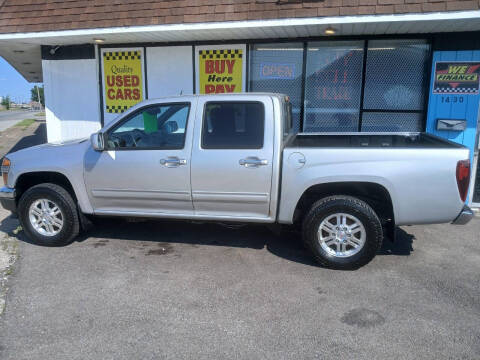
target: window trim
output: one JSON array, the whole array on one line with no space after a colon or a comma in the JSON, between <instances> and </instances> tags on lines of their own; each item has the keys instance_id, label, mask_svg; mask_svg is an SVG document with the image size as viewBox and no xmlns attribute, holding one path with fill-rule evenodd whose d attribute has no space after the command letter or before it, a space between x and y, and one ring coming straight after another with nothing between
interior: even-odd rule
<instances>
[{"instance_id":1,"label":"window trim","mask_svg":"<svg viewBox=\"0 0 480 360\"><path fill-rule=\"evenodd\" d=\"M200 138L200 148L203 150L259 150L264 148L265 144L265 127L266 123L265 118L265 105L263 101L243 101L239 100L233 101L228 101L219 100L215 101L209 101L205 102L202 114L202 122ZM204 134L206 127L205 128L206 120L206 115L207 105L211 104L260 104L262 109L263 115L263 132L262 143L260 147L234 147L224 148L226 147L218 148L213 148L205 147L204 140Z\"/></svg>"},{"instance_id":2,"label":"window trim","mask_svg":"<svg viewBox=\"0 0 480 360\"><path fill-rule=\"evenodd\" d=\"M104 134L105 137L106 151L130 151L163 150L183 150L185 146L187 132L191 109L191 102L171 102L167 103L148 104L137 109L120 120L115 124L108 129ZM139 147L117 148L108 148L108 139L109 135L141 112L148 108L154 107L167 106L171 106L173 105L184 105L188 106L188 111L186 119L185 130L183 140L181 147Z\"/></svg>"}]
</instances>

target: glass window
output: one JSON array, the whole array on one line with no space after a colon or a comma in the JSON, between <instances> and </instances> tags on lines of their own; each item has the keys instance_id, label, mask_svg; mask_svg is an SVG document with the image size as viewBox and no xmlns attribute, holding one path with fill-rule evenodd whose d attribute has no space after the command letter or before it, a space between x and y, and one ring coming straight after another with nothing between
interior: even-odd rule
<instances>
[{"instance_id":1,"label":"glass window","mask_svg":"<svg viewBox=\"0 0 480 360\"><path fill-rule=\"evenodd\" d=\"M292 105L293 131L316 132L398 131L422 131L425 112L424 105L428 82L428 70L430 58L430 45L426 39L394 39L328 41L315 41L304 43L277 43L251 45L249 60L249 91L263 91L289 94ZM304 96L302 105L302 92Z\"/></svg>"},{"instance_id":2,"label":"glass window","mask_svg":"<svg viewBox=\"0 0 480 360\"><path fill-rule=\"evenodd\" d=\"M423 110L427 70L427 63L429 56L429 45L423 40L407 40L369 40L368 45L364 97L364 109L391 110Z\"/></svg>"},{"instance_id":3,"label":"glass window","mask_svg":"<svg viewBox=\"0 0 480 360\"><path fill-rule=\"evenodd\" d=\"M423 113L401 113L379 112L364 112L362 119L362 131L367 132L415 132L422 131L422 123Z\"/></svg>"},{"instance_id":4,"label":"glass window","mask_svg":"<svg viewBox=\"0 0 480 360\"><path fill-rule=\"evenodd\" d=\"M362 83L363 53L364 41L328 41L326 42L308 42L307 54L304 131L324 132L357 131L358 127L361 90Z\"/></svg>"},{"instance_id":5,"label":"glass window","mask_svg":"<svg viewBox=\"0 0 480 360\"><path fill-rule=\"evenodd\" d=\"M256 102L208 102L205 106L202 134L202 148L207 149L258 149L263 147L264 135L264 108L262 103Z\"/></svg>"},{"instance_id":6,"label":"glass window","mask_svg":"<svg viewBox=\"0 0 480 360\"><path fill-rule=\"evenodd\" d=\"M282 93L289 96L292 104L293 126L295 130L299 130L300 124L300 115L302 84L303 54L303 43L277 43L275 44L260 44L252 45L250 49L249 86L249 91Z\"/></svg>"},{"instance_id":7,"label":"glass window","mask_svg":"<svg viewBox=\"0 0 480 360\"><path fill-rule=\"evenodd\" d=\"M182 104L169 104L149 106L134 113L108 133L107 138L107 149L182 149L184 145L186 128L190 105L182 102Z\"/></svg>"}]
</instances>

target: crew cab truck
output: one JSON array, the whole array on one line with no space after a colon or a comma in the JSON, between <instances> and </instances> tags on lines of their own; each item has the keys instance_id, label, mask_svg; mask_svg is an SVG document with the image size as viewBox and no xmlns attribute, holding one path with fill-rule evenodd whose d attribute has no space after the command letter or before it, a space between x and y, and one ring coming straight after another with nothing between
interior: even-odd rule
<instances>
[{"instance_id":1,"label":"crew cab truck","mask_svg":"<svg viewBox=\"0 0 480 360\"><path fill-rule=\"evenodd\" d=\"M287 96L278 94L248 93L173 97L145 101L134 106L88 139L40 145L9 154L4 158L2 169L5 186L0 191L0 197L3 207L17 213L25 233L35 243L48 246L63 246L73 241L90 216L110 216L166 218L227 222L292 224L301 227L304 244L322 266L340 269L354 269L368 263L380 248L383 240L397 225L443 223L466 224L474 214L465 204L470 174L468 149L425 133L354 133L296 134L292 129L291 107Z\"/></svg>"}]
</instances>

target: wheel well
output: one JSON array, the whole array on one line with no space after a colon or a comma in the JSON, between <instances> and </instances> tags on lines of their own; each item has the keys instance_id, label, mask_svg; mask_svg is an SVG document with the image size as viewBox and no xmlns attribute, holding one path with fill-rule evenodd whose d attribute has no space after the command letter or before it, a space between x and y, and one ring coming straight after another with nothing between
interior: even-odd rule
<instances>
[{"instance_id":1,"label":"wheel well","mask_svg":"<svg viewBox=\"0 0 480 360\"><path fill-rule=\"evenodd\" d=\"M60 173L56 172L33 172L31 173L25 173L21 175L17 180L15 185L17 200L18 201L24 192L30 188L36 185L43 183L53 183L63 187L72 197L75 203L78 202L73 188L70 182L66 176Z\"/></svg>"},{"instance_id":2,"label":"wheel well","mask_svg":"<svg viewBox=\"0 0 480 360\"><path fill-rule=\"evenodd\" d=\"M335 195L346 195L355 197L364 201L374 209L383 224L394 224L394 215L392 201L388 190L380 184L367 182L338 182L334 183L325 183L312 186L303 193L297 204L294 214L294 222L301 221L314 202L325 197Z\"/></svg>"}]
</instances>

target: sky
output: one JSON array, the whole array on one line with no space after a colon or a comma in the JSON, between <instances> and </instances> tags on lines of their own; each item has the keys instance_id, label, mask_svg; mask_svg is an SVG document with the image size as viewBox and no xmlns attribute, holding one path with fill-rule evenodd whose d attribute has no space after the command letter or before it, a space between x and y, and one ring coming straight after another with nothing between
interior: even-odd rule
<instances>
[{"instance_id":1,"label":"sky","mask_svg":"<svg viewBox=\"0 0 480 360\"><path fill-rule=\"evenodd\" d=\"M0 58L0 96L10 95L11 100L15 102L30 102L30 89L37 84L27 82L10 64L1 57Z\"/></svg>"}]
</instances>

